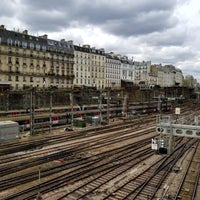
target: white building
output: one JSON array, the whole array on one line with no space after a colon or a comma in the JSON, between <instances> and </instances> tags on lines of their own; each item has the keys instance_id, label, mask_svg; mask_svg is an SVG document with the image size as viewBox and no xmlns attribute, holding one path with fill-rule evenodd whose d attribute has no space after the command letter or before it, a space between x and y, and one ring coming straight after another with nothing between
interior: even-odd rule
<instances>
[{"instance_id":1,"label":"white building","mask_svg":"<svg viewBox=\"0 0 200 200\"><path fill-rule=\"evenodd\" d=\"M140 81L144 81L146 85L147 84L149 83L149 81L148 74L150 73L151 61L148 61L144 62L146 61L140 62L134 61L133 63L134 65L135 71L135 75L134 79L136 84L137 82L137 85Z\"/></svg>"},{"instance_id":2,"label":"white building","mask_svg":"<svg viewBox=\"0 0 200 200\"><path fill-rule=\"evenodd\" d=\"M105 77L105 87L110 87L119 88L121 84L121 79L120 75L121 69L121 62L118 56L112 52L107 54L106 55L106 60Z\"/></svg>"},{"instance_id":3,"label":"white building","mask_svg":"<svg viewBox=\"0 0 200 200\"><path fill-rule=\"evenodd\" d=\"M131 81L133 82L134 80L135 72L134 63L125 56L121 57L121 78L122 80Z\"/></svg>"},{"instance_id":4,"label":"white building","mask_svg":"<svg viewBox=\"0 0 200 200\"><path fill-rule=\"evenodd\" d=\"M162 87L167 87L178 86L182 86L183 84L183 77L182 72L181 70L176 68L172 65L168 65L162 66L163 65L158 65L157 68L157 85L160 85Z\"/></svg>"}]
</instances>

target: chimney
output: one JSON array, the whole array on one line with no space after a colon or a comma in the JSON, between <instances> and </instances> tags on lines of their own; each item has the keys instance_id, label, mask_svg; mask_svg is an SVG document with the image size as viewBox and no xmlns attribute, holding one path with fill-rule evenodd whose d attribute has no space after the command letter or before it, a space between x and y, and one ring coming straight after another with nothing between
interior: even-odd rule
<instances>
[{"instance_id":1,"label":"chimney","mask_svg":"<svg viewBox=\"0 0 200 200\"><path fill-rule=\"evenodd\" d=\"M28 35L28 30L24 30L22 33L26 35Z\"/></svg>"},{"instance_id":2,"label":"chimney","mask_svg":"<svg viewBox=\"0 0 200 200\"><path fill-rule=\"evenodd\" d=\"M83 47L86 48L90 48L90 45L86 44L84 44Z\"/></svg>"},{"instance_id":3,"label":"chimney","mask_svg":"<svg viewBox=\"0 0 200 200\"><path fill-rule=\"evenodd\" d=\"M39 36L39 37L44 39L48 39L48 35L47 34L43 34L45 35Z\"/></svg>"},{"instance_id":4,"label":"chimney","mask_svg":"<svg viewBox=\"0 0 200 200\"><path fill-rule=\"evenodd\" d=\"M73 45L73 40L66 41L68 42L68 44Z\"/></svg>"},{"instance_id":5,"label":"chimney","mask_svg":"<svg viewBox=\"0 0 200 200\"><path fill-rule=\"evenodd\" d=\"M5 29L5 26L4 25L0 25L0 29Z\"/></svg>"}]
</instances>

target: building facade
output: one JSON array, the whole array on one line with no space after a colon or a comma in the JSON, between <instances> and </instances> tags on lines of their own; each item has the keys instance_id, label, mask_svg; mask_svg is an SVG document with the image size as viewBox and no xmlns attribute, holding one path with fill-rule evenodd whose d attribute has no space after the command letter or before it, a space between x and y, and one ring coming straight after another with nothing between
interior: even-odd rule
<instances>
[{"instance_id":1,"label":"building facade","mask_svg":"<svg viewBox=\"0 0 200 200\"><path fill-rule=\"evenodd\" d=\"M28 35L28 31L26 30L21 33L20 32L10 31L6 30L3 25L0 28L0 81L5 81L9 83L14 90L23 89L29 87L34 87L43 88L53 86L60 88L67 87L71 88L73 84L74 75L73 70L73 45L63 40L61 41L49 40L46 35L39 37Z\"/></svg>"},{"instance_id":2,"label":"building facade","mask_svg":"<svg viewBox=\"0 0 200 200\"><path fill-rule=\"evenodd\" d=\"M121 86L121 61L117 55L116 56L113 52L109 52L111 53L106 54L106 61L105 78L105 87L114 88L120 88Z\"/></svg>"},{"instance_id":3,"label":"building facade","mask_svg":"<svg viewBox=\"0 0 200 200\"><path fill-rule=\"evenodd\" d=\"M77 86L81 86L86 85L84 86L94 87L98 89L104 88L105 86L105 76L106 58L105 54L104 49L98 49L92 48L88 45L78 46L74 45L74 74L75 72L74 85Z\"/></svg>"},{"instance_id":4,"label":"building facade","mask_svg":"<svg viewBox=\"0 0 200 200\"><path fill-rule=\"evenodd\" d=\"M145 84L149 84L148 82L148 78L145 77L149 74L150 74L151 61L146 61L146 62L144 61L140 62L134 61L135 76L134 79L136 83L139 83L141 81L145 81ZM142 80L143 79L145 80Z\"/></svg>"},{"instance_id":5,"label":"building facade","mask_svg":"<svg viewBox=\"0 0 200 200\"><path fill-rule=\"evenodd\" d=\"M72 41L66 41L63 39L59 41L50 39L45 35L36 37L36 36L29 35L27 30L20 32L6 30L6 29L2 24L0 27L0 82L9 84L12 89L16 90L34 87L39 88L47 88L51 87L64 88L72 88L75 86L82 86L93 87L99 89L109 87L121 88L121 80L132 82L135 84L142 82L147 86L154 87L152 86L159 85L160 87L183 86L183 78L182 71L171 65L155 65L151 66L151 61L141 62L134 61L126 56L122 56L118 54L110 53L105 53L104 49L97 49L88 45L79 46L74 45Z\"/></svg>"},{"instance_id":6,"label":"building facade","mask_svg":"<svg viewBox=\"0 0 200 200\"><path fill-rule=\"evenodd\" d=\"M120 60L121 60L121 79L124 80L133 82L134 80L135 72L134 65L132 61L133 60L128 59L128 57L126 56L122 56Z\"/></svg>"},{"instance_id":7,"label":"building facade","mask_svg":"<svg viewBox=\"0 0 200 200\"><path fill-rule=\"evenodd\" d=\"M159 85L161 87L167 87L178 86L182 86L183 84L183 78L182 71L174 66L172 65L168 65L162 66L161 64L157 66L157 85Z\"/></svg>"}]
</instances>

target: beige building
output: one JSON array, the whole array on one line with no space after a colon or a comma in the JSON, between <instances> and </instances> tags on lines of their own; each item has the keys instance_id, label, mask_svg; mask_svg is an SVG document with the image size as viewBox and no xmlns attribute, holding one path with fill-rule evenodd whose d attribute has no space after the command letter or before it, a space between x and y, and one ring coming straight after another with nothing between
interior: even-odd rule
<instances>
[{"instance_id":1,"label":"beige building","mask_svg":"<svg viewBox=\"0 0 200 200\"><path fill-rule=\"evenodd\" d=\"M106 58L105 53L103 49L98 49L92 48L88 45L78 46L74 45L74 71L75 77L74 82L74 86L82 86L84 85L90 87L94 87L98 89L106 87L105 86L105 74Z\"/></svg>"},{"instance_id":2,"label":"beige building","mask_svg":"<svg viewBox=\"0 0 200 200\"><path fill-rule=\"evenodd\" d=\"M64 40L58 41L48 39L47 35L39 37L28 35L28 31L18 32L6 30L3 25L0 28L0 81L9 83L13 89L21 89L29 87L48 88L46 87L55 86L59 88L71 88L73 85L74 74L73 71L74 54L73 53L73 44Z\"/></svg>"}]
</instances>

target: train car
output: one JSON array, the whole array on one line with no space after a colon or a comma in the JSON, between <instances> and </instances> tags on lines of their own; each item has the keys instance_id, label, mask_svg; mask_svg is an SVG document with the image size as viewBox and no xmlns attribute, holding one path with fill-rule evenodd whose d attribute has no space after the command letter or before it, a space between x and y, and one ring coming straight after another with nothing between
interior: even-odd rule
<instances>
[{"instance_id":1,"label":"train car","mask_svg":"<svg viewBox=\"0 0 200 200\"><path fill-rule=\"evenodd\" d=\"M100 117L101 114L103 119L105 119L108 117L108 111L109 113L109 118L120 117L122 117L122 114L123 108L115 105L113 104L109 105L109 111L106 109L108 109L106 103L104 106L104 103L102 109L99 109L98 105L89 105L82 106L82 110L80 106L73 106L73 110L71 106L57 107L53 108L51 113L50 114L49 109L38 109L38 112L34 112L34 126L39 129L40 128L49 127L51 122L51 126L65 125L72 122L71 121L72 116L73 114L73 118L78 118L83 119L87 117ZM171 103L167 102L161 104L159 110L158 107L158 103L156 102L150 102L152 103L146 102L148 103L133 103L127 106L127 113L136 114L148 114L153 113L159 111L166 112L170 111L172 107ZM1 121L10 120L18 122L21 130L26 130L30 129L30 112L22 115L23 114L19 115L20 111L18 113L14 111L10 111L10 113L14 113L12 115L4 117L1 118Z\"/></svg>"}]
</instances>

